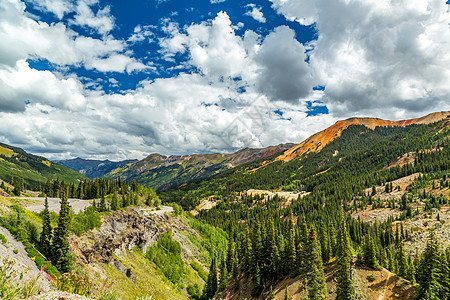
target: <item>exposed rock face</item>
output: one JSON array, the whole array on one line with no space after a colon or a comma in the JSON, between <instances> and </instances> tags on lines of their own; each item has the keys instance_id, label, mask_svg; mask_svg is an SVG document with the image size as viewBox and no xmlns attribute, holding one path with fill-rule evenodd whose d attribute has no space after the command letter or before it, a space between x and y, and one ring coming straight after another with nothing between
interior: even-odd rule
<instances>
[{"instance_id":1,"label":"exposed rock face","mask_svg":"<svg viewBox=\"0 0 450 300\"><path fill-rule=\"evenodd\" d=\"M148 247L158 239L159 235L168 231L170 223L168 215L154 215L150 217L146 217L140 214L134 209L130 209L125 211L118 211L104 217L103 223L99 230L95 230L82 237L70 236L71 251L77 256L77 261L84 264L93 263L110 263L113 259L113 254L120 256L127 251L134 249L137 245L144 254Z\"/></svg>"}]
</instances>

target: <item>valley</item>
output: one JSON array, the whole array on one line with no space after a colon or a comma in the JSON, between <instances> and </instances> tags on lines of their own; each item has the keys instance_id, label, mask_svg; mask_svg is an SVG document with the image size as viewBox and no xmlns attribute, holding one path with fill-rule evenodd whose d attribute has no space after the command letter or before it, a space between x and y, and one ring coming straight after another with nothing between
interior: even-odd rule
<instances>
[{"instance_id":1,"label":"valley","mask_svg":"<svg viewBox=\"0 0 450 300\"><path fill-rule=\"evenodd\" d=\"M246 149L228 155L216 154L169 157L153 154L142 161L129 163L111 171L115 177L89 179L80 174L70 179L66 176L72 172L54 163L47 163L55 170L64 170L64 175L37 172L35 163L36 158L7 145L2 146L4 157L19 157L28 164L22 164L24 178L10 170L1 176L1 228L9 232L3 255L9 256L14 243L24 243L19 253L28 255L35 270L42 268L51 276L49 288L64 292L83 295L91 299L208 299L286 299L345 299L425 299L430 294L445 298L444 280L449 273L450 209L450 112L441 112L418 119L394 122L377 119L351 119L339 122L297 145L284 145L260 149ZM50 249L65 246L68 256ZM35 182L28 174L48 175ZM152 188L157 181L160 185L157 193ZM168 175L160 179L164 167Z\"/></svg>"}]
</instances>

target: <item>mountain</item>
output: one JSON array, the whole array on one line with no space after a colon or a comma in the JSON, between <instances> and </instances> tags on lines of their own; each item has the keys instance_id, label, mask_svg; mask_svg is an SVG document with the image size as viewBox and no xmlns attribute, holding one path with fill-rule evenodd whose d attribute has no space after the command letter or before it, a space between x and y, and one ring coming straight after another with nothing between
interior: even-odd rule
<instances>
[{"instance_id":1,"label":"mountain","mask_svg":"<svg viewBox=\"0 0 450 300\"><path fill-rule=\"evenodd\" d=\"M193 182L158 193L163 202L174 202L195 213L196 218L230 233L230 253L238 252L237 259L231 255L230 266L239 266L225 289L213 299L260 299L268 296L275 299L291 296L295 299L335 299L336 291L364 299L426 299L426 295L436 295L435 299L445 299L440 291L447 285L448 275L430 283L441 267L436 267L436 271L428 271L434 259L438 260L450 245L450 131L450 112L432 113L422 118L399 121L389 121L372 118L356 118L340 121L280 155L245 163L202 181ZM350 253L341 249L352 249Z\"/></svg>"},{"instance_id":2,"label":"mountain","mask_svg":"<svg viewBox=\"0 0 450 300\"><path fill-rule=\"evenodd\" d=\"M68 183L77 182L88 179L85 176L67 167L50 161L43 157L30 154L19 148L0 143L0 179L1 179L10 183L13 177L17 179L23 178L28 188L32 188L38 184L44 185L48 180L52 180L58 178Z\"/></svg>"},{"instance_id":3,"label":"mountain","mask_svg":"<svg viewBox=\"0 0 450 300\"><path fill-rule=\"evenodd\" d=\"M181 155L166 156L158 154L152 154L137 162L125 165L112 171L105 175L106 178L114 179L118 178L132 180L136 180L143 185L157 190L163 190L180 185L193 180L199 180L208 178L224 171L243 164L268 157L281 152L292 147L294 144L282 144L280 145L257 149L246 148L230 154L219 154L221 153L207 154Z\"/></svg>"},{"instance_id":4,"label":"mountain","mask_svg":"<svg viewBox=\"0 0 450 300\"><path fill-rule=\"evenodd\" d=\"M77 171L82 174L91 179L93 179L97 177L101 177L106 174L112 170L123 166L132 163L139 161L137 160L127 160L116 162L111 161L107 160L95 160L83 159L78 157L78 158L64 160L54 161L57 163L65 166Z\"/></svg>"},{"instance_id":5,"label":"mountain","mask_svg":"<svg viewBox=\"0 0 450 300\"><path fill-rule=\"evenodd\" d=\"M308 152L318 152L329 143L341 135L342 131L352 125L362 125L372 129L379 126L399 126L403 127L414 124L429 124L447 118L450 114L449 110L445 112L440 112L432 113L420 118L397 121L392 121L375 118L351 118L339 121L326 129L313 135L304 141L285 152L284 154L279 156L277 159L287 162Z\"/></svg>"}]
</instances>

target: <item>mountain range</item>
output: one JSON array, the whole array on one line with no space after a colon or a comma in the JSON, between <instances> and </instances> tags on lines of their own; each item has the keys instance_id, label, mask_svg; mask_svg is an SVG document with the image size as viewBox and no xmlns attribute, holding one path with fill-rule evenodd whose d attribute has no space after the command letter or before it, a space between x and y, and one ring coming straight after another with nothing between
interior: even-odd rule
<instances>
[{"instance_id":1,"label":"mountain range","mask_svg":"<svg viewBox=\"0 0 450 300\"><path fill-rule=\"evenodd\" d=\"M73 159L59 160L55 161L55 163L61 164L74 170L82 174L91 179L93 179L97 177L101 177L106 174L112 170L138 161L137 159L125 160L116 162L108 160L95 160L83 159L78 157Z\"/></svg>"}]
</instances>

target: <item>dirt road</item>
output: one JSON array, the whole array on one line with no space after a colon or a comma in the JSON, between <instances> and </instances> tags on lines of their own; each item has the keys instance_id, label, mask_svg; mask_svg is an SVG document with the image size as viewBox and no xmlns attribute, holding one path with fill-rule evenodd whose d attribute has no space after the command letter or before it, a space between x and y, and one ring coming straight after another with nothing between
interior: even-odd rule
<instances>
[{"instance_id":1,"label":"dirt road","mask_svg":"<svg viewBox=\"0 0 450 300\"><path fill-rule=\"evenodd\" d=\"M20 199L33 200L34 203L31 205L24 208L28 210L34 212L41 212L44 208L44 204L45 198L41 197L15 197L13 198ZM81 211L85 208L91 205L92 200L69 199L69 203L76 214ZM49 208L50 211L59 212L60 208L60 198L48 198Z\"/></svg>"}]
</instances>

